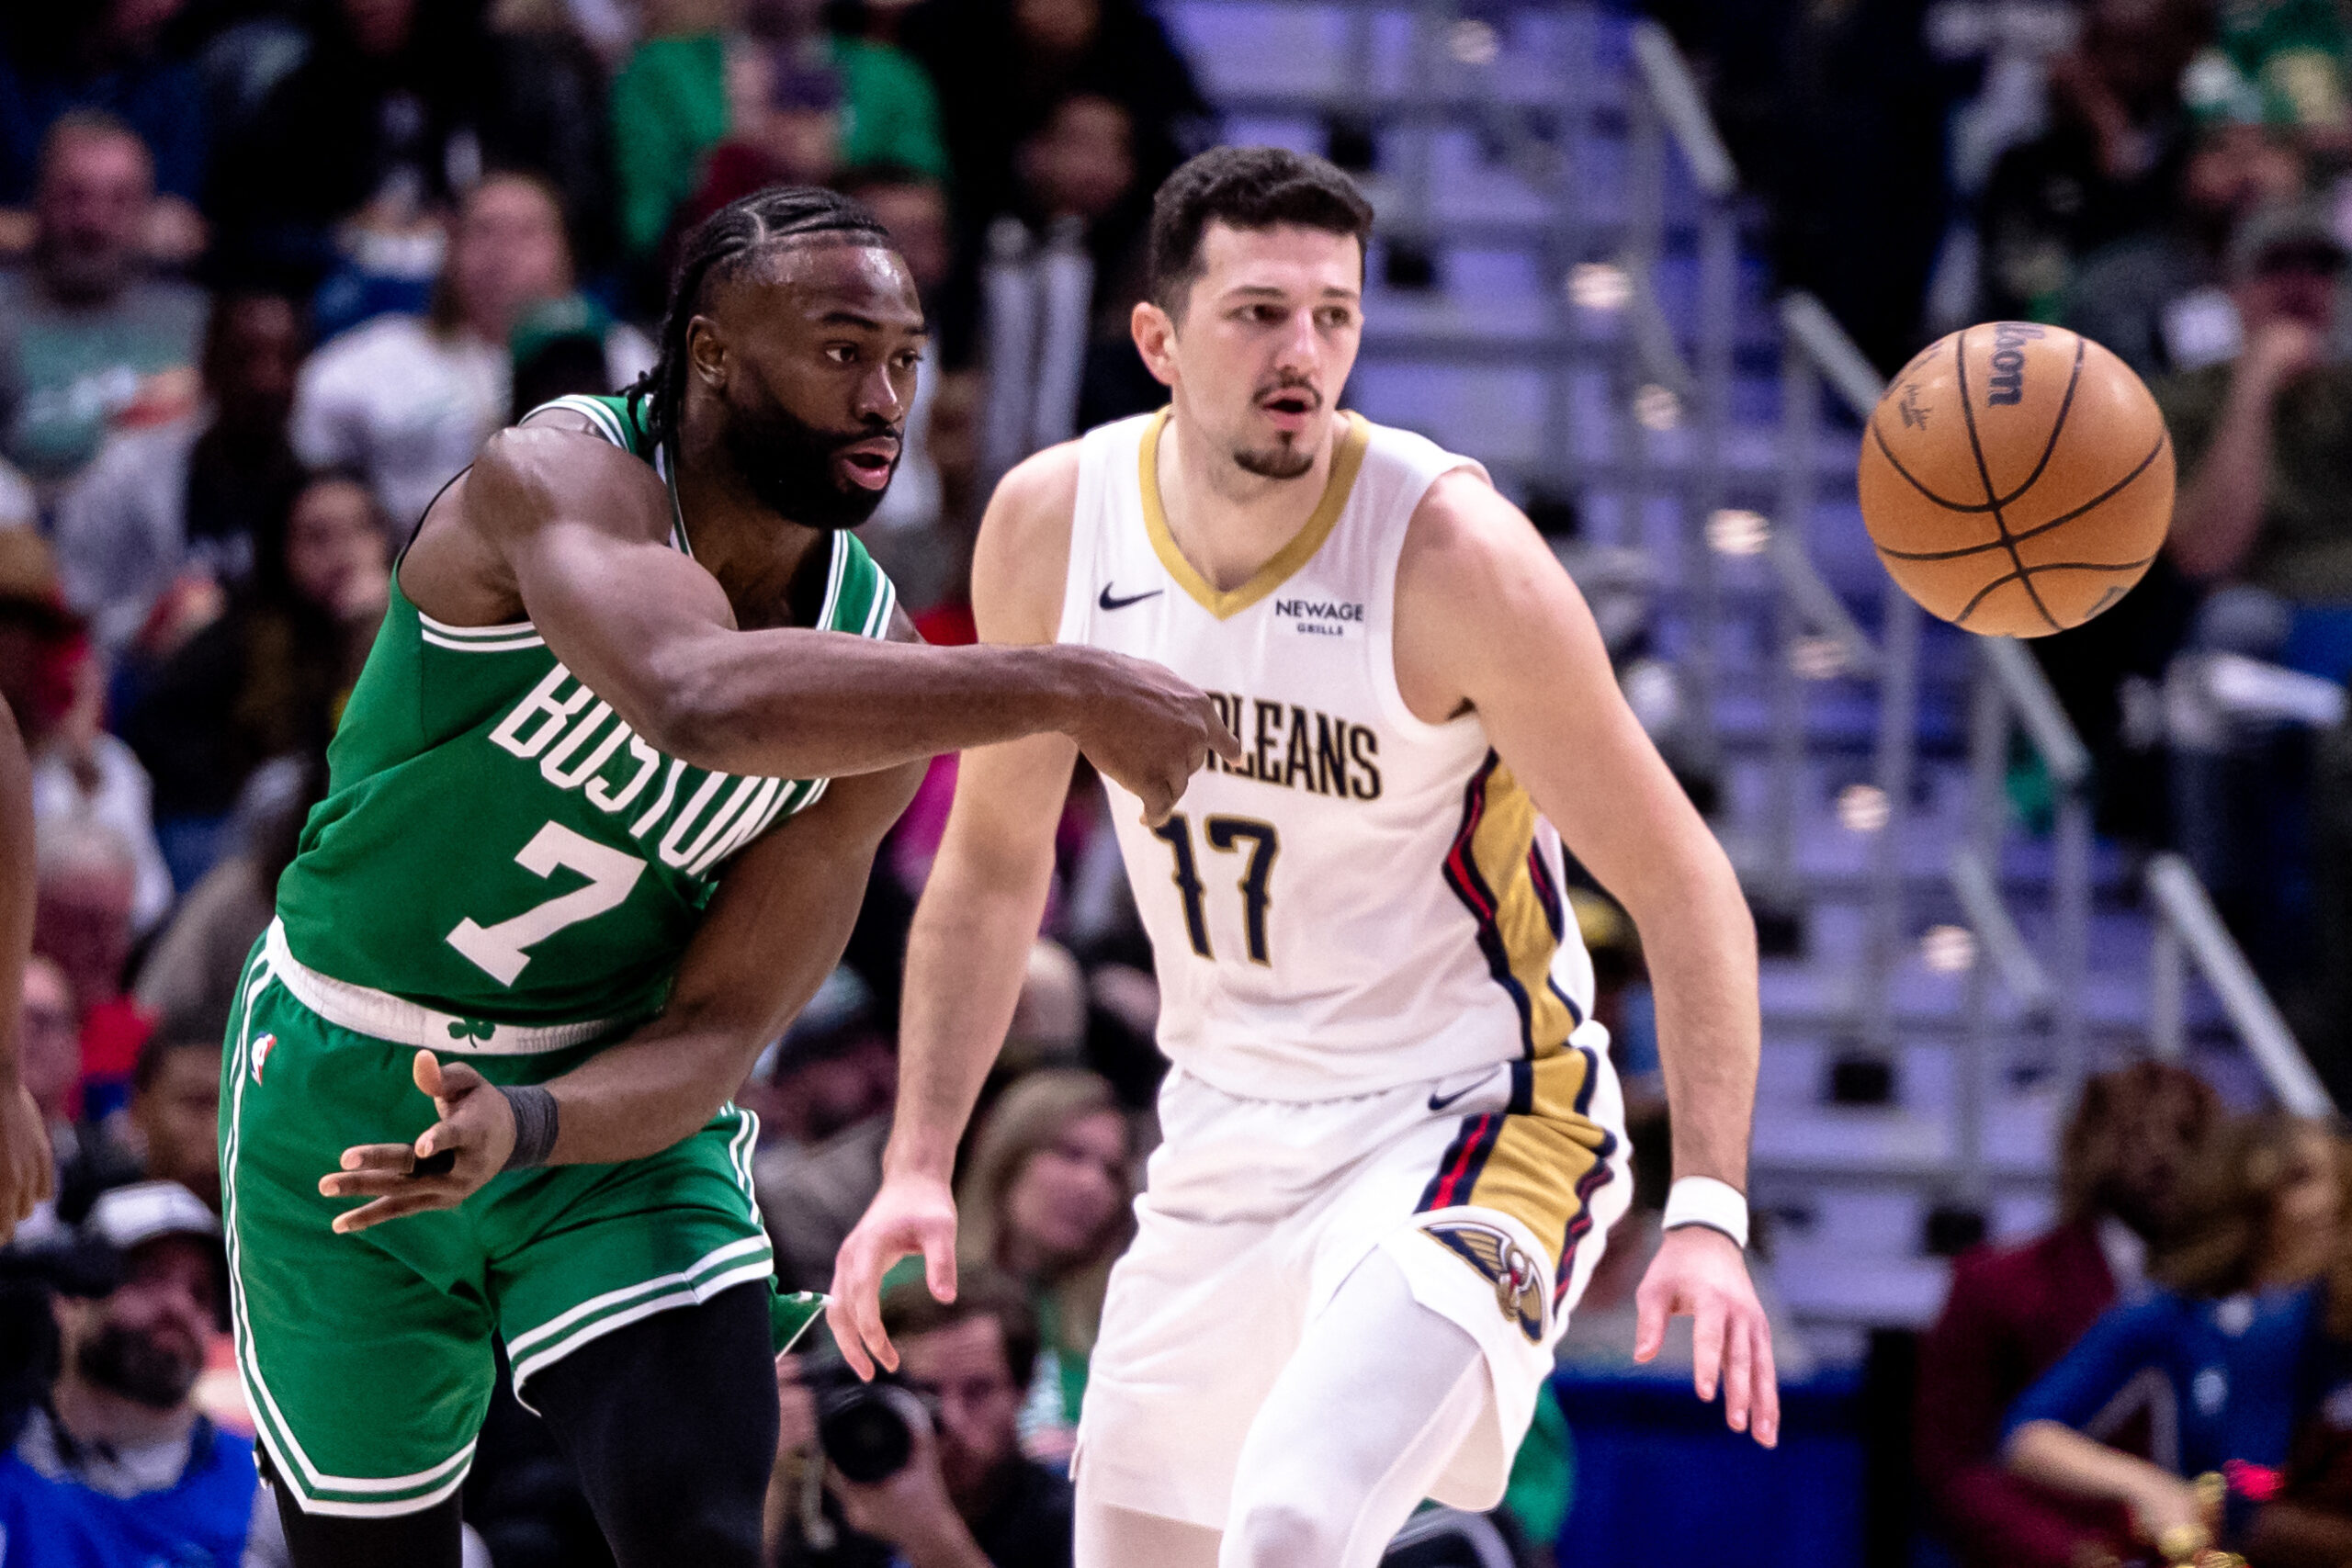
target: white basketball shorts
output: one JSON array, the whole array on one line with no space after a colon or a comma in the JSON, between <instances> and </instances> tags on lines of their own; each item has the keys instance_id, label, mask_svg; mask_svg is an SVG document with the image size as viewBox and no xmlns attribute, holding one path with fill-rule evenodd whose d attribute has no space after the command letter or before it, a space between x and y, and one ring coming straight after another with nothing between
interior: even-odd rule
<instances>
[{"instance_id":1,"label":"white basketball shorts","mask_svg":"<svg viewBox=\"0 0 2352 1568\"><path fill-rule=\"evenodd\" d=\"M1100 1340L1091 1357L1072 1472L1096 1502L1218 1529L1225 1526L1241 1442L1273 1382L1342 1281L1374 1247L1396 1258L1419 1302L1464 1327L1482 1348L1491 1376L1490 1415L1452 1461L1434 1493L1439 1501L1480 1510L1498 1503L1559 1336L1631 1194L1620 1090L1605 1056L1605 1032L1589 1025L1555 1055L1351 1098L1300 1102L1236 1098L1177 1068L1160 1091L1163 1144L1150 1158L1135 1242L1112 1271ZM1367 1380L1380 1376L1381 1346L1362 1348Z\"/></svg>"}]
</instances>

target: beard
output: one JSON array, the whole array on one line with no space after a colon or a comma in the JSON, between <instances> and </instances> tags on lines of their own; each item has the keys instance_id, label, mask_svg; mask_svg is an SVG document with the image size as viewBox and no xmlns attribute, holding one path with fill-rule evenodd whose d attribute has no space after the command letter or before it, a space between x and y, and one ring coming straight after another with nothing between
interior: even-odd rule
<instances>
[{"instance_id":1,"label":"beard","mask_svg":"<svg viewBox=\"0 0 2352 1568\"><path fill-rule=\"evenodd\" d=\"M79 1371L91 1383L153 1410L169 1410L181 1403L193 1387L201 1370L200 1363L153 1338L119 1324L107 1324L80 1349L77 1360Z\"/></svg>"},{"instance_id":2,"label":"beard","mask_svg":"<svg viewBox=\"0 0 2352 1568\"><path fill-rule=\"evenodd\" d=\"M1299 445L1295 437L1284 433L1271 446L1236 449L1232 457L1238 467L1253 476L1278 480L1295 479L1306 476L1314 466L1314 452ZM1320 392L1308 379L1295 374L1283 374L1254 394L1252 407L1259 406L1286 392L1302 401L1310 412L1323 406Z\"/></svg>"},{"instance_id":3,"label":"beard","mask_svg":"<svg viewBox=\"0 0 2352 1568\"><path fill-rule=\"evenodd\" d=\"M1278 446L1237 450L1234 455L1235 463L1245 471L1258 477L1279 480L1295 479L1308 474L1314 464L1314 453L1285 442Z\"/></svg>"},{"instance_id":4,"label":"beard","mask_svg":"<svg viewBox=\"0 0 2352 1568\"><path fill-rule=\"evenodd\" d=\"M760 502L793 523L825 531L854 528L868 521L887 493L888 486L871 490L846 482L837 474L836 458L843 447L881 436L902 436L899 428L879 419L846 434L824 429L803 421L769 398L758 409L729 404L725 439L728 455Z\"/></svg>"}]
</instances>

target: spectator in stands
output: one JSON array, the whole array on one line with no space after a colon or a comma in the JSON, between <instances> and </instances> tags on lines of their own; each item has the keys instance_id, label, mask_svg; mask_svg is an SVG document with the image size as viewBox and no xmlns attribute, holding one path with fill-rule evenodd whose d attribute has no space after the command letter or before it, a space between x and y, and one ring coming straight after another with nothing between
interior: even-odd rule
<instances>
[{"instance_id":1,"label":"spectator in stands","mask_svg":"<svg viewBox=\"0 0 2352 1568\"><path fill-rule=\"evenodd\" d=\"M647 36L616 77L612 93L613 138L624 241L641 266L653 260L674 228L680 207L699 184L703 157L729 135L748 135L781 84L789 101L801 105L810 93L801 85L809 74L831 76L839 110L835 166L896 163L943 179L950 166L933 86L915 62L886 44L807 29L808 7L784 0L724 0L721 4L665 6L651 18Z\"/></svg>"},{"instance_id":2,"label":"spectator in stands","mask_svg":"<svg viewBox=\"0 0 2352 1568\"><path fill-rule=\"evenodd\" d=\"M2251 1560L2267 1568L2340 1568L2352 1559L2352 1400L2324 1402L2300 1431L2275 1499L2258 1508L2245 1531L2244 1545ZM2338 1317L2345 1282L2340 1274L2332 1285L2331 1318ZM2348 1325L2333 1321L2330 1327L2339 1335Z\"/></svg>"},{"instance_id":3,"label":"spectator in stands","mask_svg":"<svg viewBox=\"0 0 2352 1568\"><path fill-rule=\"evenodd\" d=\"M2190 130L2179 87L2182 73L2205 40L2209 22L2197 0L2094 0L2085 6L2081 38L2075 49L2052 60L2050 73L2054 124L2048 132L2003 154L1987 183L1978 219L1984 254L1982 317L2049 320L2080 258L2102 245L2161 224L2176 186Z\"/></svg>"},{"instance_id":4,"label":"spectator in stands","mask_svg":"<svg viewBox=\"0 0 2352 1568\"><path fill-rule=\"evenodd\" d=\"M532 172L547 181L560 199L582 270L597 274L618 261L618 217L612 174L607 71L566 0L495 0L488 6L487 71L490 87L481 96L478 123L483 166Z\"/></svg>"},{"instance_id":5,"label":"spectator in stands","mask_svg":"<svg viewBox=\"0 0 2352 1568\"><path fill-rule=\"evenodd\" d=\"M570 295L575 283L561 210L551 189L533 176L501 173L486 178L469 194L453 225L447 262L429 316L381 316L323 345L305 367L296 394L291 434L297 454L314 467L348 467L366 475L383 508L395 542L402 542L435 493L471 460L482 441L505 422L510 401L509 335L532 305ZM650 348L634 330L616 328L608 341L615 386L623 385L651 362Z\"/></svg>"},{"instance_id":6,"label":"spectator in stands","mask_svg":"<svg viewBox=\"0 0 2352 1568\"><path fill-rule=\"evenodd\" d=\"M2235 358L2242 347L2239 312L2228 291L2225 260L2233 233L2256 211L2299 197L2304 175L2302 155L2286 128L2219 112L2208 118L2185 165L2173 216L2165 225L2113 243L2084 260L2061 305L2060 321L2109 348L2147 379L2194 371ZM2124 722L2132 692L2155 693L2188 630L2198 594L2171 559L2163 558L2125 598L2086 626L2033 641L2033 652L2093 754L2100 828L2145 844L2166 841L2169 799L2155 725Z\"/></svg>"},{"instance_id":7,"label":"spectator in stands","mask_svg":"<svg viewBox=\"0 0 2352 1568\"><path fill-rule=\"evenodd\" d=\"M307 346L300 308L284 295L231 291L214 300L205 335L201 367L205 411L162 427L114 434L82 478L62 495L57 510L56 541L67 602L88 620L100 647L116 655L137 642L150 660L167 653L252 570L254 538L274 528L303 479L287 433L296 381Z\"/></svg>"},{"instance_id":8,"label":"spectator in stands","mask_svg":"<svg viewBox=\"0 0 2352 1568\"><path fill-rule=\"evenodd\" d=\"M123 976L135 935L133 912L138 872L136 857L121 835L107 824L85 816L71 816L40 826L34 950L55 962L65 976L78 1008L84 1117L100 1119L123 1103L138 1053L153 1022L122 990Z\"/></svg>"},{"instance_id":9,"label":"spectator in stands","mask_svg":"<svg viewBox=\"0 0 2352 1568\"><path fill-rule=\"evenodd\" d=\"M2241 654L2335 682L2352 674L2352 371L2328 349L2347 254L2321 205L2301 204L2261 211L2244 224L2230 248L2232 292L2244 343L2233 359L2169 378L2153 386L2177 452L2178 489L2165 557L2185 579L2209 591L2188 632L2192 652ZM2199 679L2203 659L2176 660L2165 691L2176 838L2267 976L2291 992L2312 962L2310 760L2296 738L2270 723L2241 720L2221 707Z\"/></svg>"},{"instance_id":10,"label":"spectator in stands","mask_svg":"<svg viewBox=\"0 0 2352 1568\"><path fill-rule=\"evenodd\" d=\"M506 423L517 423L544 403L566 395L608 395L626 384L627 378L616 378L611 344L616 329L608 312L589 295L576 293L529 307L509 336L511 388Z\"/></svg>"},{"instance_id":11,"label":"spectator in stands","mask_svg":"<svg viewBox=\"0 0 2352 1568\"><path fill-rule=\"evenodd\" d=\"M63 1168L58 1200L59 1216L69 1224L78 1223L103 1191L140 1179L169 1181L193 1193L217 1213L221 1206L218 1141L222 1044L226 1016L183 1015L164 1019L149 1037L138 1055L124 1123L124 1141L84 1139L78 1159Z\"/></svg>"},{"instance_id":12,"label":"spectator in stands","mask_svg":"<svg viewBox=\"0 0 2352 1568\"><path fill-rule=\"evenodd\" d=\"M23 1087L41 1111L48 1129L54 1161L61 1173L75 1159L82 1140L75 1122L76 1093L82 1071L76 1013L71 987L62 971L51 959L36 954L28 960L21 985L18 1068Z\"/></svg>"},{"instance_id":13,"label":"spectator in stands","mask_svg":"<svg viewBox=\"0 0 2352 1568\"><path fill-rule=\"evenodd\" d=\"M2191 580L2248 581L2292 604L2352 605L2352 370L2331 361L2326 349L2346 254L2324 209L2311 204L2268 209L2247 220L2231 246L2230 271L2244 346L2234 358L2167 379L2154 389L2177 447L2181 484L2168 553Z\"/></svg>"},{"instance_id":14,"label":"spectator in stands","mask_svg":"<svg viewBox=\"0 0 2352 1568\"><path fill-rule=\"evenodd\" d=\"M78 621L64 607L54 562L46 543L29 528L0 528L0 691L16 716L32 761L35 814L45 836L70 824L94 823L124 845L136 869L131 912L136 930L143 932L161 919L172 898L171 877L153 832L150 783L130 749L101 728L99 672Z\"/></svg>"},{"instance_id":15,"label":"spectator in stands","mask_svg":"<svg viewBox=\"0 0 2352 1568\"><path fill-rule=\"evenodd\" d=\"M941 464L942 450L952 458L959 447L952 425L969 419L981 390L973 372L945 372L927 362L919 378L898 469L884 500L860 536L888 571L905 604L919 614L962 587L969 533L955 525L974 513L976 476L968 465ZM845 170L831 181L835 187L866 205L890 231L892 243L905 261L928 313L935 315L954 266L952 217L946 189L939 179L905 164L876 164ZM944 448L933 441L934 424L949 436Z\"/></svg>"},{"instance_id":16,"label":"spectator in stands","mask_svg":"<svg viewBox=\"0 0 2352 1568\"><path fill-rule=\"evenodd\" d=\"M825 61L803 59L800 51L786 44L770 50L748 50L728 71L730 131L704 156L701 182L673 212L672 231L681 234L729 203L775 185L830 185L840 164L844 114L843 85L838 72Z\"/></svg>"},{"instance_id":17,"label":"spectator in stands","mask_svg":"<svg viewBox=\"0 0 2352 1568\"><path fill-rule=\"evenodd\" d=\"M1135 126L1127 107L1100 93L1074 93L1055 106L1041 127L1023 142L1017 155L1023 216L1048 237L1061 225L1080 237L1094 273L1073 431L1158 408L1168 392L1146 369L1133 345L1128 319L1145 294L1143 243L1150 190L1136 181Z\"/></svg>"},{"instance_id":18,"label":"spectator in stands","mask_svg":"<svg viewBox=\"0 0 2352 1568\"><path fill-rule=\"evenodd\" d=\"M2190 78L2201 101L2234 103L2242 109L2292 127L2299 141L2312 152L2337 163L2352 145L2352 93L2347 93L2347 56L2352 56L2352 33L2340 8L2323 0L2238 0L2217 8L2218 47L2199 58Z\"/></svg>"},{"instance_id":19,"label":"spectator in stands","mask_svg":"<svg viewBox=\"0 0 2352 1568\"><path fill-rule=\"evenodd\" d=\"M231 810L254 770L273 757L321 753L363 664L387 604L390 552L383 513L358 474L328 469L299 490L286 513L257 539L255 571L221 616L195 636L153 676L139 706L127 716L121 728L152 773L159 832L179 846L180 880L191 886L220 856Z\"/></svg>"},{"instance_id":20,"label":"spectator in stands","mask_svg":"<svg viewBox=\"0 0 2352 1568\"><path fill-rule=\"evenodd\" d=\"M149 1182L115 1190L100 1199L82 1228L80 1257L54 1302L62 1354L49 1396L12 1422L11 1446L0 1460L0 1533L14 1558L60 1568L113 1568L116 1564L158 1562L232 1568L241 1561L257 1489L252 1442L217 1428L190 1399L226 1304L226 1272L219 1221L197 1198L171 1182ZM97 1293L87 1294L94 1275L113 1277Z\"/></svg>"},{"instance_id":21,"label":"spectator in stands","mask_svg":"<svg viewBox=\"0 0 2352 1568\"><path fill-rule=\"evenodd\" d=\"M2330 1326L2351 1326L2352 1304L2335 1311L2328 1275L2346 1252L2346 1189L2352 1160L2324 1124L2274 1115L2226 1123L2184 1169L2174 1216L2150 1265L2161 1289L2110 1311L2011 1408L2003 1435L2002 1457L2011 1473L2075 1496L2126 1511L2132 1535L2177 1561L2185 1556L2174 1538L2213 1524L2191 1478L2211 1473L2227 1477L2232 1494L2220 1524L2225 1539L2237 1536L2255 1505L2271 1497L2299 1424L2315 1409L2352 1395L2352 1359L2327 1353ZM2145 1460L2109 1447L2098 1438L2122 1396L2146 1388L2155 1390L2157 1445Z\"/></svg>"},{"instance_id":22,"label":"spectator in stands","mask_svg":"<svg viewBox=\"0 0 2352 1568\"><path fill-rule=\"evenodd\" d=\"M141 965L135 991L141 1006L154 1016L225 1016L234 1008L237 980L254 942L264 933L273 916L277 878L294 856L309 811L325 793L326 771L323 755L312 754L276 759L255 771L240 797L229 838L233 846L183 897Z\"/></svg>"},{"instance_id":23,"label":"spectator in stands","mask_svg":"<svg viewBox=\"0 0 2352 1568\"><path fill-rule=\"evenodd\" d=\"M481 173L485 153L475 124L489 54L478 6L468 0L312 0L306 6L310 43L300 63L277 81L233 139L218 149L207 207L220 230L222 260L241 274L272 276L307 292L345 256L365 268L401 269L399 253L434 245L438 215Z\"/></svg>"},{"instance_id":24,"label":"spectator in stands","mask_svg":"<svg viewBox=\"0 0 2352 1568\"><path fill-rule=\"evenodd\" d=\"M833 971L777 1045L765 1079L741 1097L762 1115L762 1141L752 1161L755 1188L776 1255L777 1273L786 1289L822 1291L830 1285L835 1253L878 1188L897 1078L894 1044L867 984L845 965Z\"/></svg>"},{"instance_id":25,"label":"spectator in stands","mask_svg":"<svg viewBox=\"0 0 2352 1568\"><path fill-rule=\"evenodd\" d=\"M952 367L967 364L976 350L977 277L989 220L1021 205L1020 150L1072 95L1095 95L1117 104L1126 114L1134 186L1147 195L1200 142L1209 111L1188 66L1151 9L1137 0L927 0L907 15L899 36L937 84L946 142L955 156L954 192L961 223L958 245L966 284L956 291L943 326L943 359Z\"/></svg>"},{"instance_id":26,"label":"spectator in stands","mask_svg":"<svg viewBox=\"0 0 2352 1568\"><path fill-rule=\"evenodd\" d=\"M106 432L166 422L190 412L196 396L195 361L204 310L203 296L189 286L147 276L141 250L153 188L153 168L146 145L122 122L97 110L74 110L54 120L42 142L30 264L0 277L0 452L37 483L52 491L93 458Z\"/></svg>"},{"instance_id":27,"label":"spectator in stands","mask_svg":"<svg viewBox=\"0 0 2352 1568\"><path fill-rule=\"evenodd\" d=\"M2179 191L2166 222L2117 242L2086 258L2062 302L2059 321L2109 348L2145 379L2193 369L2234 356L2241 344L2236 311L2227 294L2225 263L2232 234L2258 210L2294 201L2302 194L2305 163L2284 127L2216 115L2203 125L2182 168Z\"/></svg>"},{"instance_id":28,"label":"spectator in stands","mask_svg":"<svg viewBox=\"0 0 2352 1568\"><path fill-rule=\"evenodd\" d=\"M930 1408L932 1420L918 1427L912 1456L896 1475L865 1485L833 1473L826 1483L849 1533L829 1551L812 1551L801 1530L788 1531L775 1561L797 1568L879 1568L896 1562L910 1568L1067 1568L1072 1560L1072 1495L1069 1482L1023 1454L1017 1426L1039 1350L1038 1331L1019 1285L991 1269L963 1269L953 1303L936 1303L919 1278L886 1289L880 1304L884 1324L900 1352L900 1375ZM807 1453L813 1448L815 1416L812 1397L797 1381L797 1358L778 1361L784 1418L780 1453Z\"/></svg>"},{"instance_id":29,"label":"spectator in stands","mask_svg":"<svg viewBox=\"0 0 2352 1568\"><path fill-rule=\"evenodd\" d=\"M1927 1497L1965 1568L2077 1568L2087 1548L2105 1540L2115 1521L2106 1510L2061 1498L2004 1472L1998 1451L2003 1416L2019 1394L2057 1362L2111 1304L2142 1288L2149 1246L2160 1234L2193 1152L2205 1145L2220 1117L2218 1100L2204 1082L2177 1066L2145 1063L2088 1079L2063 1137L2059 1165L2063 1220L2053 1230L2020 1246L1975 1248L1957 1260L1945 1309L1920 1346L1914 1453Z\"/></svg>"},{"instance_id":30,"label":"spectator in stands","mask_svg":"<svg viewBox=\"0 0 2352 1568\"><path fill-rule=\"evenodd\" d=\"M978 1122L957 1194L959 1255L967 1265L989 1265L1004 1270L1025 1287L1039 1326L1041 1351L1024 1411L1024 1438L1041 1457L1067 1458L1072 1441L1111 1267L1131 1235L1136 1154L1132 1130L1107 1081L1083 1069L1047 1066L1015 1080Z\"/></svg>"},{"instance_id":31,"label":"spectator in stands","mask_svg":"<svg viewBox=\"0 0 2352 1568\"><path fill-rule=\"evenodd\" d=\"M204 87L196 66L164 49L164 32L183 6L183 0L107 0L96 6L12 6L0 37L0 254L20 254L32 246L35 224L28 207L37 183L42 141L58 118L75 110L101 110L119 118L156 155L154 194L144 215L140 246L152 260L186 263L204 248L205 228L196 205L202 194L209 143Z\"/></svg>"}]
</instances>

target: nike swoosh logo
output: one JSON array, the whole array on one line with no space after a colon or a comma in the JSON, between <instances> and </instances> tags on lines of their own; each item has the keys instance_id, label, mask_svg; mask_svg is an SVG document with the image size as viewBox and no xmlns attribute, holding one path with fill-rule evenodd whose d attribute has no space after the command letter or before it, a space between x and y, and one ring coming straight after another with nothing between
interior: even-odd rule
<instances>
[{"instance_id":1,"label":"nike swoosh logo","mask_svg":"<svg viewBox=\"0 0 2352 1568\"><path fill-rule=\"evenodd\" d=\"M1114 597L1111 585L1105 583L1098 598L1098 607L1104 611L1115 611L1160 594L1165 590L1155 590L1130 596Z\"/></svg>"},{"instance_id":2,"label":"nike swoosh logo","mask_svg":"<svg viewBox=\"0 0 2352 1568\"><path fill-rule=\"evenodd\" d=\"M1442 1097L1433 1092L1428 1101L1428 1109L1432 1111L1442 1111L1484 1085L1487 1079L1483 1077L1473 1084Z\"/></svg>"}]
</instances>

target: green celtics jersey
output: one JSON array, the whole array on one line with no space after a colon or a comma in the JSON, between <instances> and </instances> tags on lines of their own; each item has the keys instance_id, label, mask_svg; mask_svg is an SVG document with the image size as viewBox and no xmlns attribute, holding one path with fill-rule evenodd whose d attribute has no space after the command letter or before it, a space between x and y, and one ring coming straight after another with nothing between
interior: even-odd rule
<instances>
[{"instance_id":1,"label":"green celtics jersey","mask_svg":"<svg viewBox=\"0 0 2352 1568\"><path fill-rule=\"evenodd\" d=\"M329 751L329 794L309 818L296 859L280 880L277 908L287 951L308 971L453 1016L450 1030L489 1039L495 1027L632 1021L653 1012L729 858L764 831L817 801L827 781L736 777L665 757L560 662L530 623L467 627L436 623L405 598L395 575L389 610ZM820 627L881 639L888 635L896 596L889 581L854 537L835 531ZM669 473L629 400L565 398L559 404L586 415L600 434ZM688 550L673 480L673 545Z\"/></svg>"}]
</instances>

